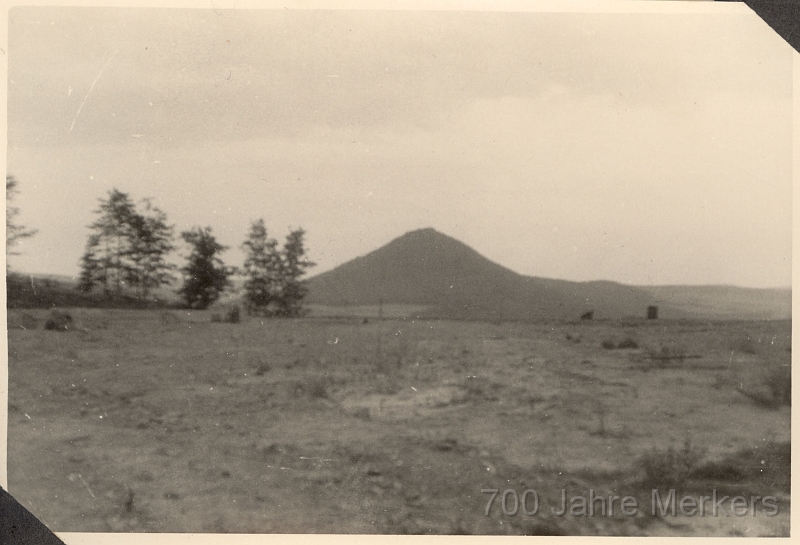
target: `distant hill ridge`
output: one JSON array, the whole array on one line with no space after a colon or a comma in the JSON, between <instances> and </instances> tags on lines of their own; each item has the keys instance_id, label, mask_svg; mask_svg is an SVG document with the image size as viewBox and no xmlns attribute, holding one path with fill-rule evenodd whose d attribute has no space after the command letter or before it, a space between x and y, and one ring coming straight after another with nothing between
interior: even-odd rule
<instances>
[{"instance_id":1,"label":"distant hill ridge","mask_svg":"<svg viewBox=\"0 0 800 545\"><path fill-rule=\"evenodd\" d=\"M728 286L664 286L652 287L630 286L608 281L575 282L521 275L484 257L464 243L430 228L408 232L376 250L309 279L308 303L332 306L360 306L384 304L423 305L428 309L425 314L432 317L474 320L523 320L578 319L584 312L593 311L596 318L644 317L649 305L658 305L660 318L752 319L791 319L791 290L739 288Z\"/></svg>"}]
</instances>

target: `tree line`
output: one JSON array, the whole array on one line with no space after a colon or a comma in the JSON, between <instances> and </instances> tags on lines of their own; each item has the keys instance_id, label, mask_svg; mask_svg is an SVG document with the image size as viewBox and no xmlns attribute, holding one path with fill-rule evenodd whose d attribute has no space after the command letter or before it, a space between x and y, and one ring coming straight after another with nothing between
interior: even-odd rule
<instances>
[{"instance_id":1,"label":"tree line","mask_svg":"<svg viewBox=\"0 0 800 545\"><path fill-rule=\"evenodd\" d=\"M132 297L146 301L157 288L175 283L175 272L181 272L182 283L176 292L187 308L205 309L218 300L223 293L233 287L231 277L238 274L244 277L243 304L248 314L268 316L297 316L303 313L302 301L308 291L302 276L315 264L307 260L303 228L290 231L282 245L269 236L263 218L254 221L242 246L245 252L243 268L226 265L219 255L229 248L217 242L210 227L197 226L180 234L180 238L189 250L184 266L179 267L167 259L174 250L174 227L168 223L166 213L146 198L136 204L129 195L113 188L95 210L96 219L90 226L85 251L80 259L80 277L77 289L84 294L101 290L105 297ZM7 206L7 252L19 240L32 235L36 232L18 225L13 221L19 210L8 205L16 189L17 182L8 175L6 180Z\"/></svg>"}]
</instances>

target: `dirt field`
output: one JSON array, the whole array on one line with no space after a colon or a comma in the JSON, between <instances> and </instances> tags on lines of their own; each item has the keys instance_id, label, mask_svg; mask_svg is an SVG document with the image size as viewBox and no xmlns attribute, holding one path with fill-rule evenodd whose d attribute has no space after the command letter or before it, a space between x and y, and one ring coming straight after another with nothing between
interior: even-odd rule
<instances>
[{"instance_id":1,"label":"dirt field","mask_svg":"<svg viewBox=\"0 0 800 545\"><path fill-rule=\"evenodd\" d=\"M71 332L44 331L45 312L9 311L9 489L16 498L55 531L298 533L381 533L784 536L789 534L790 322L585 322L573 324L528 324L359 319L246 320L241 324L213 323L204 312L74 310ZM743 496L748 507L744 516L712 515L709 501L704 515L652 514L652 488L664 499L673 487L679 502L684 496ZM632 496L639 506L633 515L600 513L600 501L594 503L594 516L583 516L570 497L587 497ZM515 501L530 489L538 491L539 511L533 515L534 494L513 514ZM774 496L778 514L770 517L769 508L757 497ZM562 488L567 496L567 513L558 517L551 509L560 510ZM485 488L499 490L486 516L490 495ZM730 499L721 505L731 513Z\"/></svg>"}]
</instances>

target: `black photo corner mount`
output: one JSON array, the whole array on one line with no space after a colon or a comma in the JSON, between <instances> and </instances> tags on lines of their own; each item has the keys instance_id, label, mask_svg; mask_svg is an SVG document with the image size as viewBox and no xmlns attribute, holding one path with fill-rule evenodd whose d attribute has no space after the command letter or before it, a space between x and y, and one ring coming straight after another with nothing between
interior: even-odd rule
<instances>
[{"instance_id":1,"label":"black photo corner mount","mask_svg":"<svg viewBox=\"0 0 800 545\"><path fill-rule=\"evenodd\" d=\"M20 504L4 489L0 486L0 544L7 545L66 545L51 530L29 511ZM800 0L745 0L744 2L794 49L800 52ZM740 0L715 0L721 2Z\"/></svg>"},{"instance_id":2,"label":"black photo corner mount","mask_svg":"<svg viewBox=\"0 0 800 545\"><path fill-rule=\"evenodd\" d=\"M744 0L744 3L749 7L778 34L796 51L800 51L800 2L797 0ZM740 0L715 0L721 2L742 1Z\"/></svg>"},{"instance_id":3,"label":"black photo corner mount","mask_svg":"<svg viewBox=\"0 0 800 545\"><path fill-rule=\"evenodd\" d=\"M35 516L18 502L4 489L0 486L0 544L7 545L66 545Z\"/></svg>"}]
</instances>

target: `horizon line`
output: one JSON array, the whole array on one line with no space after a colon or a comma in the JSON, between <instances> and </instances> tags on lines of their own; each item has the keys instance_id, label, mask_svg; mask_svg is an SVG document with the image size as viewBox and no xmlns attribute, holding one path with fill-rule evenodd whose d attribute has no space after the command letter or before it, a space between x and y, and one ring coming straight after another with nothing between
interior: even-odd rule
<instances>
[{"instance_id":1,"label":"horizon line","mask_svg":"<svg viewBox=\"0 0 800 545\"><path fill-rule=\"evenodd\" d=\"M793 291L792 286L781 285L775 286L752 286L724 283L683 284L679 283L657 284L629 284L614 280L603 279L583 280L571 280L522 274L512 271L524 278L533 278L581 284L587 284L601 282L607 282L626 287L638 288L727 288L778 291ZM7 271L6 278L11 275L44 279L50 277L55 280L61 279L78 280L79 274L74 275L63 273L28 271L20 271L11 269ZM304 279L308 281L334 270L342 265L338 265L332 269L310 276ZM242 275L234 274L231 278L243 278Z\"/></svg>"}]
</instances>

